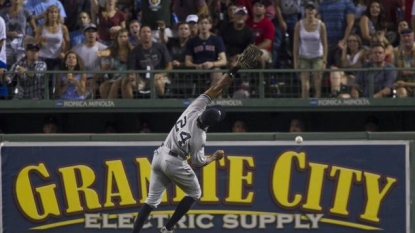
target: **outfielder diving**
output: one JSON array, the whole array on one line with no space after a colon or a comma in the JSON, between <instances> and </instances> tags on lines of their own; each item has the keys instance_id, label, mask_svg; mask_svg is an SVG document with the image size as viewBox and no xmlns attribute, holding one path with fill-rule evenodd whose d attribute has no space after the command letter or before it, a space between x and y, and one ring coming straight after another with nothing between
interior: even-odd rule
<instances>
[{"instance_id":1,"label":"outfielder diving","mask_svg":"<svg viewBox=\"0 0 415 233\"><path fill-rule=\"evenodd\" d=\"M217 98L221 93L224 87L228 86L232 81L235 74L241 68L251 68L255 66L262 54L261 50L250 44L240 56L236 66L227 73L225 73L217 84L211 87L192 102L188 107L181 115L163 143L154 153L152 161L152 169L150 178L149 193L144 205L139 211L134 226L133 233L139 233L150 214L153 209L157 208L161 201L163 193L168 185L173 182L185 192L186 196L181 200L172 216L167 223L160 231L162 233L173 233L174 225L189 211L192 206L201 196L201 190L199 182L193 170L187 161L187 156L190 156L190 164L194 167L200 168L216 160L222 159L225 154L223 150L218 150L210 157L205 156L204 151L207 129L224 119L226 115L224 109L218 106L206 109L212 98Z\"/></svg>"}]
</instances>

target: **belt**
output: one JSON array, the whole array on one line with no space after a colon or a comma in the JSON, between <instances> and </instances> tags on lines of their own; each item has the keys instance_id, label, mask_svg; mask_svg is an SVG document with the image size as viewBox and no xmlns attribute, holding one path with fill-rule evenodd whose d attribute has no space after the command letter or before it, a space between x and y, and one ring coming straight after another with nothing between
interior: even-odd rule
<instances>
[{"instance_id":1,"label":"belt","mask_svg":"<svg viewBox=\"0 0 415 233\"><path fill-rule=\"evenodd\" d=\"M168 154L174 157L179 157L183 159L183 160L187 160L187 156L182 155L175 152L171 150L169 150ZM167 148L169 147L164 146L164 143L162 143L161 146L163 146Z\"/></svg>"}]
</instances>

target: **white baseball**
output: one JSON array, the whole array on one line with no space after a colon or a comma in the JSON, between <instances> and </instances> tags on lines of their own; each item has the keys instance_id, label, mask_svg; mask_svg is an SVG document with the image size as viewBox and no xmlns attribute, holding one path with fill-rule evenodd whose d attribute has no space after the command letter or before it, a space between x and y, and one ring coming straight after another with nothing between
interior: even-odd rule
<instances>
[{"instance_id":1,"label":"white baseball","mask_svg":"<svg viewBox=\"0 0 415 233\"><path fill-rule=\"evenodd\" d=\"M297 136L295 139L295 142L299 144L303 142L303 138L301 136Z\"/></svg>"}]
</instances>

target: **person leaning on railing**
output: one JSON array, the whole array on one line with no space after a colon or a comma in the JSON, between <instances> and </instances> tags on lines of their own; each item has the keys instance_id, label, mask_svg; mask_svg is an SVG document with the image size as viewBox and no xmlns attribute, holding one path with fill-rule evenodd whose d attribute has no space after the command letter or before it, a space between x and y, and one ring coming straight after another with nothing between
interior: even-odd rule
<instances>
[{"instance_id":1,"label":"person leaning on railing","mask_svg":"<svg viewBox=\"0 0 415 233\"><path fill-rule=\"evenodd\" d=\"M132 49L129 43L128 30L124 28L117 32L116 37L113 44L105 50L98 53L103 53L107 51L111 54L107 57L101 62L101 70L116 70L121 72L119 73L104 74L104 82L99 86L100 95L102 99L117 99L119 95L120 88L125 76L122 72L126 70L127 68L128 57ZM120 90L124 97L125 90Z\"/></svg>"},{"instance_id":2,"label":"person leaning on railing","mask_svg":"<svg viewBox=\"0 0 415 233\"><path fill-rule=\"evenodd\" d=\"M137 45L130 53L127 66L128 70L139 70L143 71L160 70L172 70L172 64L170 55L165 45L164 44L152 41L152 31L150 27L146 25L141 25L140 32L141 44ZM123 98L127 98L131 99L134 97L133 92L138 86L139 94L146 94L150 93L150 82L154 82L155 89L158 96L161 97L165 95L165 85L170 82L169 74L165 72L152 74L148 72L144 74L141 74L137 77L138 85L136 85L136 73L129 73L127 78L122 84L122 88L125 89L125 97L123 93ZM151 78L153 74L154 79Z\"/></svg>"},{"instance_id":3,"label":"person leaning on railing","mask_svg":"<svg viewBox=\"0 0 415 233\"><path fill-rule=\"evenodd\" d=\"M397 74L396 70L391 69L395 67L391 63L385 62L385 46L381 43L372 45L370 52L370 62L363 64L362 68L366 68L366 70L357 72L357 73L351 92L351 98L366 97L371 97L375 98L390 97L392 93L393 87L393 83L395 82ZM370 96L371 88L373 88L373 96ZM371 69L383 69L381 70L369 70Z\"/></svg>"},{"instance_id":4,"label":"person leaning on railing","mask_svg":"<svg viewBox=\"0 0 415 233\"><path fill-rule=\"evenodd\" d=\"M43 61L39 60L39 46L29 42L26 46L25 57L13 64L10 70L12 73L8 74L3 81L7 82L12 84L15 88L13 99L17 100L24 99L44 99L45 77L46 76L43 72L47 70L47 64ZM3 77L7 69L0 69L0 76Z\"/></svg>"},{"instance_id":5,"label":"person leaning on railing","mask_svg":"<svg viewBox=\"0 0 415 233\"><path fill-rule=\"evenodd\" d=\"M63 60L64 60L63 65L60 70L65 70L66 72L59 75L56 79L56 91L60 99L69 100L81 100L85 99L84 93L85 95L87 77L85 73L74 73L74 71L80 71L84 70L83 60L76 53L71 51L66 54Z\"/></svg>"},{"instance_id":6,"label":"person leaning on railing","mask_svg":"<svg viewBox=\"0 0 415 233\"><path fill-rule=\"evenodd\" d=\"M360 68L364 62L365 58L365 49L363 48L361 38L356 34L351 34L347 39L346 43L340 43L339 46L341 50L341 62L340 66L331 66L332 72L330 73L331 89L331 97L350 98L351 87L354 81L356 72L352 71L336 71L340 68L348 68L353 69Z\"/></svg>"},{"instance_id":7,"label":"person leaning on railing","mask_svg":"<svg viewBox=\"0 0 415 233\"><path fill-rule=\"evenodd\" d=\"M400 31L400 45L394 49L393 58L393 62L396 67L401 68L415 68L415 43L414 34L411 29L404 29ZM398 77L394 85L396 89L396 96L400 98L410 96L414 97L415 79L415 70L400 70L398 73Z\"/></svg>"}]
</instances>

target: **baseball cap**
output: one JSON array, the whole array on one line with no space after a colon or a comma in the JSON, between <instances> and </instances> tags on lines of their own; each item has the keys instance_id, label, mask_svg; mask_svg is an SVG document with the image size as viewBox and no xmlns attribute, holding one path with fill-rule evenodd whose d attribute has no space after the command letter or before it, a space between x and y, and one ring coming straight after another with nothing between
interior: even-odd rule
<instances>
[{"instance_id":1,"label":"baseball cap","mask_svg":"<svg viewBox=\"0 0 415 233\"><path fill-rule=\"evenodd\" d=\"M409 29L404 29L400 31L400 34L409 34L414 32L412 30L408 28Z\"/></svg>"},{"instance_id":2,"label":"baseball cap","mask_svg":"<svg viewBox=\"0 0 415 233\"><path fill-rule=\"evenodd\" d=\"M26 45L26 50L35 50L39 51L40 49L40 47L36 44L34 44L30 43Z\"/></svg>"},{"instance_id":3,"label":"baseball cap","mask_svg":"<svg viewBox=\"0 0 415 233\"><path fill-rule=\"evenodd\" d=\"M85 33L86 31L90 29L95 29L93 30L97 31L97 26L94 24L89 24L87 25L86 25L83 32Z\"/></svg>"},{"instance_id":4,"label":"baseball cap","mask_svg":"<svg viewBox=\"0 0 415 233\"><path fill-rule=\"evenodd\" d=\"M248 14L248 12L246 8L247 7L241 6L237 7L233 12L234 14L241 13Z\"/></svg>"},{"instance_id":5,"label":"baseball cap","mask_svg":"<svg viewBox=\"0 0 415 233\"><path fill-rule=\"evenodd\" d=\"M311 8L315 9L316 7L315 3L313 1L309 1L309 3L308 1L305 7L306 8Z\"/></svg>"},{"instance_id":6,"label":"baseball cap","mask_svg":"<svg viewBox=\"0 0 415 233\"><path fill-rule=\"evenodd\" d=\"M253 1L253 5L255 5L257 3L261 4L265 6L265 1L263 0L255 0Z\"/></svg>"},{"instance_id":7,"label":"baseball cap","mask_svg":"<svg viewBox=\"0 0 415 233\"><path fill-rule=\"evenodd\" d=\"M188 15L186 19L186 23L190 23L192 22L197 23L198 21L198 16L193 14L189 15Z\"/></svg>"},{"instance_id":8,"label":"baseball cap","mask_svg":"<svg viewBox=\"0 0 415 233\"><path fill-rule=\"evenodd\" d=\"M208 126L212 126L223 120L226 116L226 112L224 108L221 106L217 105L207 109L201 114L200 119L202 123Z\"/></svg>"}]
</instances>

